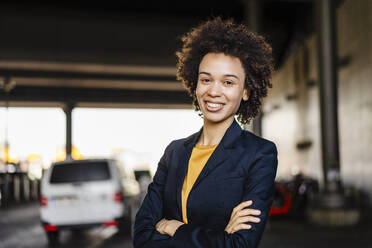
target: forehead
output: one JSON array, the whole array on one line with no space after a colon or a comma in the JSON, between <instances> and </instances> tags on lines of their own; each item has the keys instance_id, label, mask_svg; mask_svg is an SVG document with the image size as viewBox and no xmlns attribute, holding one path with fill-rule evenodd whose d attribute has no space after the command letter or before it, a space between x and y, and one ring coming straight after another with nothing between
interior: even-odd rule
<instances>
[{"instance_id":1,"label":"forehead","mask_svg":"<svg viewBox=\"0 0 372 248\"><path fill-rule=\"evenodd\" d=\"M223 53L207 53L203 58L199 66L199 72L207 72L216 75L234 74L239 76L244 77L245 73L244 74L244 69L240 60L240 59L234 56L227 55Z\"/></svg>"}]
</instances>

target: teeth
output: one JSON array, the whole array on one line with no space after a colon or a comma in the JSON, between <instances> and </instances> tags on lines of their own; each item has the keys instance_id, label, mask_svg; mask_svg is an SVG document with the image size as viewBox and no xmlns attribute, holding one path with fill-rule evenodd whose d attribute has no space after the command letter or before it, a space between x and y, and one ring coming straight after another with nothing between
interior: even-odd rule
<instances>
[{"instance_id":1,"label":"teeth","mask_svg":"<svg viewBox=\"0 0 372 248\"><path fill-rule=\"evenodd\" d=\"M211 107L216 108L221 106L221 104L207 102L207 105Z\"/></svg>"}]
</instances>

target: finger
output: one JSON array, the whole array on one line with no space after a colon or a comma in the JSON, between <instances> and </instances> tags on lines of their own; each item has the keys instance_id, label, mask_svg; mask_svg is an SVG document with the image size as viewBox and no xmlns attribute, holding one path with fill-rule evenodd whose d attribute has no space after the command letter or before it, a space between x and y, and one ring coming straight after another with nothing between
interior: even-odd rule
<instances>
[{"instance_id":1,"label":"finger","mask_svg":"<svg viewBox=\"0 0 372 248\"><path fill-rule=\"evenodd\" d=\"M166 231L167 225L168 224L164 223L160 226L160 233L165 234L166 234Z\"/></svg>"},{"instance_id":2,"label":"finger","mask_svg":"<svg viewBox=\"0 0 372 248\"><path fill-rule=\"evenodd\" d=\"M232 212L232 215L234 215L239 211L246 207L250 206L253 202L252 200L248 200L250 201L246 201L241 203L234 208Z\"/></svg>"},{"instance_id":3,"label":"finger","mask_svg":"<svg viewBox=\"0 0 372 248\"><path fill-rule=\"evenodd\" d=\"M162 233L162 227L163 226L159 225L159 222L156 226L156 230L161 233Z\"/></svg>"},{"instance_id":4,"label":"finger","mask_svg":"<svg viewBox=\"0 0 372 248\"><path fill-rule=\"evenodd\" d=\"M253 209L247 208L249 209L244 209L239 211L238 213L237 211L237 216L255 215L257 216L261 214L261 211L259 210Z\"/></svg>"},{"instance_id":5,"label":"finger","mask_svg":"<svg viewBox=\"0 0 372 248\"><path fill-rule=\"evenodd\" d=\"M247 201L245 201L239 204L234 208L238 211L239 211L246 207L250 206L251 204L252 206L253 201L251 200Z\"/></svg>"},{"instance_id":6,"label":"finger","mask_svg":"<svg viewBox=\"0 0 372 248\"><path fill-rule=\"evenodd\" d=\"M233 229L232 231L233 226L232 225L228 225L225 230L230 234L231 232L232 234Z\"/></svg>"},{"instance_id":7,"label":"finger","mask_svg":"<svg viewBox=\"0 0 372 248\"><path fill-rule=\"evenodd\" d=\"M260 210L252 209L244 209L237 212L233 217L232 215L231 221L234 222L239 218L241 217L248 216L255 216L253 215L257 216L261 214L261 211Z\"/></svg>"},{"instance_id":8,"label":"finger","mask_svg":"<svg viewBox=\"0 0 372 248\"><path fill-rule=\"evenodd\" d=\"M167 225L168 221L164 219L161 224L162 228L163 228Z\"/></svg>"},{"instance_id":9,"label":"finger","mask_svg":"<svg viewBox=\"0 0 372 248\"><path fill-rule=\"evenodd\" d=\"M164 221L164 219L162 219L155 225L157 226L161 225Z\"/></svg>"},{"instance_id":10,"label":"finger","mask_svg":"<svg viewBox=\"0 0 372 248\"><path fill-rule=\"evenodd\" d=\"M160 226L161 222L160 220L156 225L156 229L157 228Z\"/></svg>"},{"instance_id":11,"label":"finger","mask_svg":"<svg viewBox=\"0 0 372 248\"><path fill-rule=\"evenodd\" d=\"M164 220L163 218L162 220L158 222L156 226L157 226L158 229L162 230L166 222L165 218Z\"/></svg>"},{"instance_id":12,"label":"finger","mask_svg":"<svg viewBox=\"0 0 372 248\"><path fill-rule=\"evenodd\" d=\"M255 217L251 216L244 216L246 217L241 217L237 219L235 223L238 224L248 222L258 223L260 222L260 218Z\"/></svg>"},{"instance_id":13,"label":"finger","mask_svg":"<svg viewBox=\"0 0 372 248\"><path fill-rule=\"evenodd\" d=\"M160 222L156 224L156 230L160 232L161 228L161 223Z\"/></svg>"},{"instance_id":14,"label":"finger","mask_svg":"<svg viewBox=\"0 0 372 248\"><path fill-rule=\"evenodd\" d=\"M234 226L234 229L233 227L231 232L232 233L242 230L247 229L251 229L251 225L247 224L241 224Z\"/></svg>"},{"instance_id":15,"label":"finger","mask_svg":"<svg viewBox=\"0 0 372 248\"><path fill-rule=\"evenodd\" d=\"M260 223L261 221L261 219L256 217L250 216L246 216L244 217L240 217L235 220L231 223L232 226L236 226L240 224L244 224L245 222L245 224L254 223Z\"/></svg>"}]
</instances>

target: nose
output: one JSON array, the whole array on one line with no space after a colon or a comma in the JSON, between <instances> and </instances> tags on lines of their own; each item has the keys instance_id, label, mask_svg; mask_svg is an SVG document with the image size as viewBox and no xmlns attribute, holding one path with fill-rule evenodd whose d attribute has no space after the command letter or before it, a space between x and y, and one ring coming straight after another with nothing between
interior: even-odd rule
<instances>
[{"instance_id":1,"label":"nose","mask_svg":"<svg viewBox=\"0 0 372 248\"><path fill-rule=\"evenodd\" d=\"M214 81L214 82L210 84L210 86L208 90L208 94L212 97L216 97L221 95L222 91L222 89L221 85L218 81Z\"/></svg>"}]
</instances>

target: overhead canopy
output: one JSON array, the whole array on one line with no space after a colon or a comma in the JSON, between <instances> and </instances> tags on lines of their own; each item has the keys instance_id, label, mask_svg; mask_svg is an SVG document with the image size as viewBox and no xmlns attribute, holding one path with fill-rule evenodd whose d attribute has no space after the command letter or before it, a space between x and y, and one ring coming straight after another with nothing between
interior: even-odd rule
<instances>
[{"instance_id":1,"label":"overhead canopy","mask_svg":"<svg viewBox=\"0 0 372 248\"><path fill-rule=\"evenodd\" d=\"M0 5L1 22L0 27L1 36L0 43L0 104L3 105L7 99L11 106L59 106L67 102L73 103L77 106L102 107L157 107L186 108L191 106L191 100L183 89L181 83L176 81L176 58L174 54L180 45L179 37L193 26L213 15L221 15L225 17L232 17L239 22L249 20L247 14L250 0L216 1L211 0L201 1L192 0L185 2L160 0L146 3L135 1L106 1L95 4L90 1L88 6L86 1L65 1L61 3L30 0L22 2L2 1ZM268 0L258 1L261 5L254 5L260 13L260 28L259 33L263 34L272 45L277 68L281 64L293 46L306 37L313 29L312 13L313 9L312 1L296 1Z\"/></svg>"}]
</instances>

